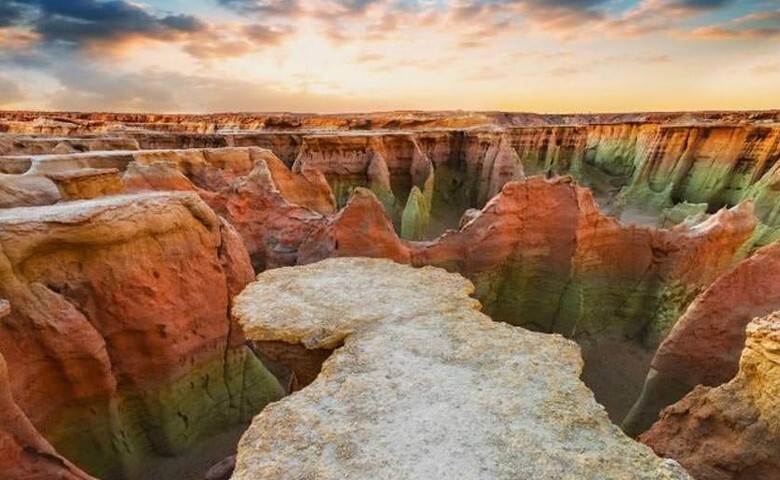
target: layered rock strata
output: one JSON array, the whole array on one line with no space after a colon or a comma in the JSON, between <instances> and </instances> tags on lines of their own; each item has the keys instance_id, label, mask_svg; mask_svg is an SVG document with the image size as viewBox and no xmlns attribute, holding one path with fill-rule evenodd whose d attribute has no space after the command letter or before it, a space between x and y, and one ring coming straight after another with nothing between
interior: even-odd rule
<instances>
[{"instance_id":1,"label":"layered rock strata","mask_svg":"<svg viewBox=\"0 0 780 480\"><path fill-rule=\"evenodd\" d=\"M494 318L546 331L555 331L590 343L585 353L600 359L605 337L631 340L641 350L625 352L638 369L646 368L643 349L652 350L696 294L730 266L732 257L752 234L755 223L749 203L717 214L704 222L663 231L640 227L627 227L602 215L592 197L569 180L533 178L522 182L511 182L479 215L475 214L460 231L448 233L433 242L413 243L400 241L386 215L387 207L372 191L357 188L345 208L336 215L322 216L335 210L334 200L324 178L314 166L299 165L301 173L290 172L270 151L255 148L138 152L123 177L128 189L170 189L195 191L236 226L248 248L257 270L320 260L331 256L360 256L383 257L417 265L432 264L465 274L477 284L477 294ZM415 186L405 209L406 225L418 237L428 197ZM428 183L434 175L426 154L420 154L415 165L413 148L407 166ZM378 175L378 182L389 186L386 174ZM633 398L621 402L623 411L633 402ZM559 212L555 222L548 212ZM423 205L411 210L408 205Z\"/></svg>"},{"instance_id":2,"label":"layered rock strata","mask_svg":"<svg viewBox=\"0 0 780 480\"><path fill-rule=\"evenodd\" d=\"M402 116L389 113L364 123L336 117L291 117L242 116L220 119L202 126L186 121L186 117L177 118L177 123L152 123L149 117L108 116L130 122L123 125L102 120L56 118L42 123L60 122L114 135L129 137L143 148L178 148L237 145L269 147L287 163L320 169L328 178L339 205L344 205L353 187L369 187L382 202L398 230L413 185L428 195L430 221L425 235L428 239L456 225L460 216L467 208L481 208L506 182L522 178L523 174L571 175L594 192L598 201L616 216L623 215L623 220L654 224L662 210L684 202L702 205L710 212L753 198L763 228L757 231L752 243L759 248L780 237L780 217L776 210L780 147L780 129L769 113L763 115L713 114L553 117L474 115L467 117L477 128L462 129L444 120L447 116L410 113ZM413 171L421 159L436 172L430 195ZM244 127L217 126L222 121L238 121ZM122 147L122 143L108 142L106 148ZM327 125L330 134L317 129ZM192 133L204 129L212 133Z\"/></svg>"},{"instance_id":3,"label":"layered rock strata","mask_svg":"<svg viewBox=\"0 0 780 480\"><path fill-rule=\"evenodd\" d=\"M105 479L165 477L173 473L155 469L163 460L183 454L212 436L247 420L269 402L284 394L279 384L246 347L239 329L231 324L228 313L232 298L253 276L248 256L237 233L194 194L151 193L66 203L54 206L11 209L0 212L0 295L12 303L11 313L0 322L0 349L10 372L10 394L38 432L65 457L91 474ZM216 454L211 463L229 454L229 448L216 446L199 461Z\"/></svg>"},{"instance_id":4,"label":"layered rock strata","mask_svg":"<svg viewBox=\"0 0 780 480\"><path fill-rule=\"evenodd\" d=\"M658 454L678 460L699 480L765 479L780 479L780 378L780 314L774 313L750 323L747 328L747 341L740 361L739 372L733 380L716 388L700 386L682 400L664 411L659 421L648 431L639 437L641 441L651 446Z\"/></svg>"},{"instance_id":5,"label":"layered rock strata","mask_svg":"<svg viewBox=\"0 0 780 480\"><path fill-rule=\"evenodd\" d=\"M609 422L604 411L577 377L582 367L576 345L560 337L530 332L493 321L477 311L479 303L468 296L474 287L463 278L432 267L414 269L385 260L335 259L304 267L286 268L265 272L238 297L233 312L251 339L281 341L311 348L338 347L324 365L320 375L310 386L264 409L241 440L233 479L266 478L452 478L654 478L681 479L689 477L678 465L654 457L651 452L630 440Z\"/></svg>"},{"instance_id":6,"label":"layered rock strata","mask_svg":"<svg viewBox=\"0 0 780 480\"><path fill-rule=\"evenodd\" d=\"M257 148L226 148L228 149L145 152L137 154L123 177L128 190L188 190L196 192L217 212L228 220L239 232L248 250L254 266L257 270L295 264L301 242L308 236L312 228L324 221L324 215L335 212L335 199L321 172L307 168L298 173L293 173L271 152Z\"/></svg>"},{"instance_id":7,"label":"layered rock strata","mask_svg":"<svg viewBox=\"0 0 780 480\"><path fill-rule=\"evenodd\" d=\"M503 321L571 335L612 331L630 337L649 332L665 333L696 292L710 283L732 265L732 259L757 224L750 203L720 212L703 223L666 230L624 225L602 214L590 193L565 176L550 180L535 176L523 181L511 182L478 213L474 213L459 231L451 231L430 242L400 242L371 192L359 189L345 208L301 244L297 263L308 263L332 256L361 256L384 257L416 265L436 265L462 274L476 283L478 297L492 316ZM363 235L369 235L374 240L363 242Z\"/></svg>"}]
</instances>

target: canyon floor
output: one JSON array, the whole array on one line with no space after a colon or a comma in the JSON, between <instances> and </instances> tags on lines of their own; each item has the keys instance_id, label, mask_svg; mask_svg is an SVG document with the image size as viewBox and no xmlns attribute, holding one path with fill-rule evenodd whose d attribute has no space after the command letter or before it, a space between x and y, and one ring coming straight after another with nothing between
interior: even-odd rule
<instances>
[{"instance_id":1,"label":"canyon floor","mask_svg":"<svg viewBox=\"0 0 780 480\"><path fill-rule=\"evenodd\" d=\"M570 115L409 111L346 115L262 114L179 115L58 112L0 112L0 479L145 479L538 478L752 480L780 477L780 111Z\"/></svg>"}]
</instances>

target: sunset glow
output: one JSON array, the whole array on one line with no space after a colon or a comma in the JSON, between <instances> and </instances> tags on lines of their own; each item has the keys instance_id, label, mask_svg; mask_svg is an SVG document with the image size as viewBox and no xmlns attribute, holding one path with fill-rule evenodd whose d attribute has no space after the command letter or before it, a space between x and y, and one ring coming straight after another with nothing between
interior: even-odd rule
<instances>
[{"instance_id":1,"label":"sunset glow","mask_svg":"<svg viewBox=\"0 0 780 480\"><path fill-rule=\"evenodd\" d=\"M145 2L84 0L4 0L0 6L0 109L163 111L278 111L336 112L399 109L455 109L560 112L779 108L780 104L780 0L732 0L321 0L303 1L249 0L149 0Z\"/></svg>"}]
</instances>

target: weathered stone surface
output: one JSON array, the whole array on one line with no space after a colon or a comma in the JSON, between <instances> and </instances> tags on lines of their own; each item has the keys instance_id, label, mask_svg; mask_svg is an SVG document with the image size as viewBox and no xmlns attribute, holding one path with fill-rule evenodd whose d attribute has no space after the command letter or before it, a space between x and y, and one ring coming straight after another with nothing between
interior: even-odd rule
<instances>
[{"instance_id":1,"label":"weathered stone surface","mask_svg":"<svg viewBox=\"0 0 780 480\"><path fill-rule=\"evenodd\" d=\"M88 480L92 478L59 455L54 449L40 434L25 415L14 402L11 393L6 362L0 354L0 475L4 478L19 480L55 479L68 480Z\"/></svg>"},{"instance_id":2,"label":"weathered stone surface","mask_svg":"<svg viewBox=\"0 0 780 480\"><path fill-rule=\"evenodd\" d=\"M415 185L411 191L405 207L402 214L400 234L402 238L409 240L423 240L430 220L430 208L429 203L420 189Z\"/></svg>"},{"instance_id":3,"label":"weathered stone surface","mask_svg":"<svg viewBox=\"0 0 780 480\"><path fill-rule=\"evenodd\" d=\"M660 420L648 431L640 436L640 440L651 446L658 454L678 460L699 480L765 479L769 480L780 478L780 357L780 313L774 313L750 323L747 328L747 339L740 363L739 372L733 380L717 388L698 387L681 401L664 410Z\"/></svg>"},{"instance_id":4,"label":"weathered stone surface","mask_svg":"<svg viewBox=\"0 0 780 480\"><path fill-rule=\"evenodd\" d=\"M321 370L322 365L332 352L332 348L323 348L309 349L302 345L289 343L284 341L251 341L249 346L255 351L265 364L289 369L292 373L287 388L290 392L299 390L314 381Z\"/></svg>"},{"instance_id":5,"label":"weathered stone surface","mask_svg":"<svg viewBox=\"0 0 780 480\"><path fill-rule=\"evenodd\" d=\"M750 237L756 224L750 203L717 214L701 224L666 230L624 225L602 214L590 193L568 178L545 179L539 176L509 184L459 231L451 231L431 242L400 242L382 211L381 204L369 191L359 189L343 211L327 220L325 227L315 227L300 246L297 262L302 265L330 257L349 256L383 257L418 266L433 265L460 273L473 281L488 314L495 319L539 330L557 332L583 342L587 359L586 380L620 421L638 396L652 351L696 294L729 268L740 246ZM596 384L617 374L617 366L610 356L600 354L604 348L612 349L616 340L627 346L620 371L633 364L632 373L613 385L600 387ZM614 392L623 392L617 401Z\"/></svg>"},{"instance_id":6,"label":"weathered stone surface","mask_svg":"<svg viewBox=\"0 0 780 480\"><path fill-rule=\"evenodd\" d=\"M68 137L54 136L7 134L0 137L0 155L37 155L57 153L73 153L89 151L124 150L139 150L139 143L135 139L124 137L123 133L115 132L110 134L106 133L84 137L74 136ZM0 164L5 163L5 159L0 159Z\"/></svg>"},{"instance_id":7,"label":"weathered stone surface","mask_svg":"<svg viewBox=\"0 0 780 480\"><path fill-rule=\"evenodd\" d=\"M14 175L0 174L0 208L10 208L24 206L48 205L57 202L61 197L58 189L55 183L51 180L47 178L38 176Z\"/></svg>"},{"instance_id":8,"label":"weathered stone surface","mask_svg":"<svg viewBox=\"0 0 780 480\"><path fill-rule=\"evenodd\" d=\"M9 174L0 174L0 208L10 208L24 206L50 205L64 199L81 199L119 193L122 189L122 185L117 176L116 170L123 170L132 159L132 152L118 151L114 152L98 152L1 157L0 162L7 167L3 169ZM23 168L16 168L24 165L28 165Z\"/></svg>"},{"instance_id":9,"label":"weathered stone surface","mask_svg":"<svg viewBox=\"0 0 780 480\"><path fill-rule=\"evenodd\" d=\"M156 151L139 152L125 173L124 182L129 190L188 190L197 192L211 207L235 226L243 239L252 259L252 264L259 270L296 263L300 245L324 220L323 214L336 212L333 195L325 179L320 172L307 167L299 173L290 172L270 151L257 148L225 148L219 149Z\"/></svg>"},{"instance_id":10,"label":"weathered stone surface","mask_svg":"<svg viewBox=\"0 0 780 480\"><path fill-rule=\"evenodd\" d=\"M86 480L91 478L59 455L49 443L43 438L16 404L12 398L5 359L0 353L0 471L4 478L26 480L33 480L41 478L56 478L66 480ZM0 300L0 319L7 317L11 312L10 303L6 300Z\"/></svg>"},{"instance_id":11,"label":"weathered stone surface","mask_svg":"<svg viewBox=\"0 0 780 480\"><path fill-rule=\"evenodd\" d=\"M393 225L383 209L382 205L369 189L357 188L344 208L337 214L317 223L307 236L300 244L296 261L298 265L311 263L330 257L357 257L388 258L401 263L409 263L411 258L411 247L400 239L393 229Z\"/></svg>"},{"instance_id":12,"label":"weathered stone surface","mask_svg":"<svg viewBox=\"0 0 780 480\"><path fill-rule=\"evenodd\" d=\"M209 469L203 479L204 480L229 480L232 475L235 466L236 456L232 455L224 459Z\"/></svg>"},{"instance_id":13,"label":"weathered stone surface","mask_svg":"<svg viewBox=\"0 0 780 480\"><path fill-rule=\"evenodd\" d=\"M314 211L324 215L336 213L336 203L332 192L323 173L317 169L305 168L296 173L291 172L274 154L267 150L255 155L263 159L271 174L275 185L286 200L297 205L310 208Z\"/></svg>"},{"instance_id":14,"label":"weathered stone surface","mask_svg":"<svg viewBox=\"0 0 780 480\"><path fill-rule=\"evenodd\" d=\"M662 331L669 328L670 310L685 308L692 293L707 285L728 268L739 248L751 235L756 223L750 204L722 212L700 225L664 230L624 225L602 214L590 193L565 176L549 180L533 176L525 181L511 182L459 231L449 232L434 241L413 246L412 255L414 265L431 264L461 273L474 282L480 299L491 316L511 323L529 325L570 335L580 332L594 334L611 330L632 337L643 331ZM676 297L667 293L673 287L681 290Z\"/></svg>"},{"instance_id":15,"label":"weathered stone surface","mask_svg":"<svg viewBox=\"0 0 780 480\"><path fill-rule=\"evenodd\" d=\"M358 259L334 259L303 267L285 268L264 272L237 297L233 312L252 339L294 342L314 347L341 345L325 363L319 377L310 386L270 406L257 416L240 442L234 480L261 478L579 478L622 478L689 479L680 466L654 457L651 452L628 438L609 422L604 411L578 377L583 365L575 344L556 335L540 334L494 322L476 310L480 304L467 295L474 289L466 279L432 267L415 269L384 260Z\"/></svg>"},{"instance_id":16,"label":"weathered stone surface","mask_svg":"<svg viewBox=\"0 0 780 480\"><path fill-rule=\"evenodd\" d=\"M745 327L752 319L780 310L780 292L777 287L780 283L780 241L764 248L740 263L717 280L693 302L662 343L655 354L642 394L624 423L626 430L633 434L639 434L653 423L663 408L679 400L697 385L717 386L727 382L737 374L740 356L745 343Z\"/></svg>"},{"instance_id":17,"label":"weathered stone surface","mask_svg":"<svg viewBox=\"0 0 780 480\"><path fill-rule=\"evenodd\" d=\"M78 170L112 168L122 171L125 186L132 190L175 190L195 192L224 218L220 258L235 257L222 263L230 293L240 290L249 267L233 254L245 242L256 270L306 263L333 256L385 257L416 265L432 264L463 273L477 285L477 296L495 318L569 336L581 344L587 364L582 376L616 421L635 399L653 351L694 298L728 269L732 262L779 238L780 118L777 112L670 114L565 115L553 116L494 113L395 112L359 115L230 114L226 115L62 114L0 112L0 133L0 162L0 207L53 204L79 197L118 193L84 184ZM716 282L707 301L698 306L700 327L680 330L697 335L676 335L664 370L685 380L676 380L653 368L645 389L651 399L660 390L665 405L687 392L699 376L717 372L735 372L743 334L736 326L775 307L771 287L754 287L755 297L744 292L750 279L726 275ZM309 351L265 343L265 357L296 365L280 378L295 390L309 383L319 371L326 348L313 358ZM592 197L567 180L513 182L526 174L569 174L594 191ZM664 231L621 224L599 213L597 206L630 222L671 227ZM776 284L770 273L754 271L754 283ZM281 158L259 148L212 148L268 146ZM56 190L70 182L75 194ZM733 299L733 306L715 302L716 298ZM436 235L458 226L457 230L431 241ZM60 248L54 239L44 250ZM752 207L761 223L755 228ZM668 354L659 351L658 364ZM240 339L236 328L230 338Z\"/></svg>"},{"instance_id":18,"label":"weathered stone surface","mask_svg":"<svg viewBox=\"0 0 780 480\"><path fill-rule=\"evenodd\" d=\"M267 403L280 397L283 389L244 345L243 337L227 316L232 295L253 278L248 256L237 234L194 194L151 193L0 211L0 294L13 305L10 315L0 322L0 349L12 373L9 387L15 401L37 430L64 456L95 476L107 478L144 478L164 458L181 455L213 435L248 419ZM217 445L209 454L223 457L230 453Z\"/></svg>"},{"instance_id":19,"label":"weathered stone surface","mask_svg":"<svg viewBox=\"0 0 780 480\"><path fill-rule=\"evenodd\" d=\"M121 179L119 175L119 170L114 168L104 169L97 169L90 168L86 169L80 169L66 172L52 173L46 176L56 183L62 198L71 200L88 199L117 194L121 193L124 187Z\"/></svg>"},{"instance_id":20,"label":"weathered stone surface","mask_svg":"<svg viewBox=\"0 0 780 480\"><path fill-rule=\"evenodd\" d=\"M235 298L232 312L234 317L242 326L247 337L256 341L282 341L294 344L301 344L310 349L323 348L334 348L340 345L345 337L366 323L380 322L389 318L398 319L429 313L478 308L480 303L469 296L473 291L473 285L464 278L433 267L414 269L391 261L363 258L327 259L304 267L274 269L262 273ZM362 302L360 298L370 298L373 294L398 301ZM307 304L322 306L317 308L306 307Z\"/></svg>"}]
</instances>

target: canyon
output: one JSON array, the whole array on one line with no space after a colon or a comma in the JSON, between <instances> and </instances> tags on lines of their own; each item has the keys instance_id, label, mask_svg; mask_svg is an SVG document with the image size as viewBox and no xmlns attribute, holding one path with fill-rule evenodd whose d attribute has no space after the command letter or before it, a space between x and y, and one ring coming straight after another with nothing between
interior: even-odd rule
<instances>
[{"instance_id":1,"label":"canyon","mask_svg":"<svg viewBox=\"0 0 780 480\"><path fill-rule=\"evenodd\" d=\"M93 113L0 112L0 444L0 478L266 478L430 478L459 474L471 478L679 478L714 479L778 478L776 342L780 326L780 150L780 111L577 115L543 115L490 112L392 112L346 115L262 114L182 115Z\"/></svg>"}]
</instances>

